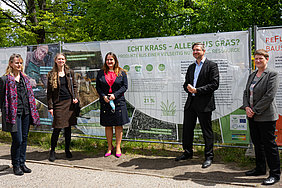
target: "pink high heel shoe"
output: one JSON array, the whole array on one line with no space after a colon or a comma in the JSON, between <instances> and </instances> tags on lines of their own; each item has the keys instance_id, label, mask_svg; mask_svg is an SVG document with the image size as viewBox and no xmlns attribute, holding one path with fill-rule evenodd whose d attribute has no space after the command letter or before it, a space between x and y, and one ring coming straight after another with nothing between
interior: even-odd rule
<instances>
[{"instance_id":1,"label":"pink high heel shoe","mask_svg":"<svg viewBox=\"0 0 282 188\"><path fill-rule=\"evenodd\" d=\"M121 157L122 153L118 154L116 154L116 157L119 158Z\"/></svg>"},{"instance_id":2,"label":"pink high heel shoe","mask_svg":"<svg viewBox=\"0 0 282 188\"><path fill-rule=\"evenodd\" d=\"M118 158L120 158L122 154L122 152L118 154L116 152L115 156Z\"/></svg>"},{"instance_id":3,"label":"pink high heel shoe","mask_svg":"<svg viewBox=\"0 0 282 188\"><path fill-rule=\"evenodd\" d=\"M111 155L111 151L114 149L113 145L112 148L110 152L105 154L105 157L107 157Z\"/></svg>"}]
</instances>

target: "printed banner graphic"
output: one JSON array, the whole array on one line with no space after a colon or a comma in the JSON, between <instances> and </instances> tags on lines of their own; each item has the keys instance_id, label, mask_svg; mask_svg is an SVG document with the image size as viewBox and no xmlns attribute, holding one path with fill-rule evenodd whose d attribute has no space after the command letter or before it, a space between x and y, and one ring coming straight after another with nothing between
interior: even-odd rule
<instances>
[{"instance_id":1,"label":"printed banner graphic","mask_svg":"<svg viewBox=\"0 0 282 188\"><path fill-rule=\"evenodd\" d=\"M257 49L264 49L268 51L270 58L269 57L268 67L269 67L276 70L279 74L280 82L275 100L278 108L279 114L282 115L282 79L281 81L282 75L282 27L278 28L274 28L268 27L270 28L261 28L263 29L258 28L256 31L256 43ZM281 146L282 144L282 123L281 116L279 116L279 119L276 126L277 144Z\"/></svg>"},{"instance_id":2,"label":"printed banner graphic","mask_svg":"<svg viewBox=\"0 0 282 188\"><path fill-rule=\"evenodd\" d=\"M231 32L227 33L208 34L144 39L101 42L101 50L103 58L107 52L112 51L116 54L122 67L128 71L129 83L129 88L126 94L126 98L131 105L141 113L143 113L152 119L167 122L167 127L171 127L171 123L175 124L175 130L183 121L183 108L188 96L183 87L186 72L189 65L196 61L192 54L192 44L196 42L203 42L206 46L206 57L218 64L220 72L220 86L216 93L216 110L213 114L213 119L217 119L229 114L239 108L242 104L242 96L248 74L249 61L248 44L248 32ZM153 123L146 118L137 122L142 125L146 124L149 130ZM132 128L138 127L132 120ZM139 137L135 134L130 137Z\"/></svg>"},{"instance_id":3,"label":"printed banner graphic","mask_svg":"<svg viewBox=\"0 0 282 188\"><path fill-rule=\"evenodd\" d=\"M127 130L125 136L129 138L149 138L167 140L180 140L181 136L183 119L183 108L188 95L183 89L183 85L187 69L190 64L195 63L195 59L192 54L192 45L196 42L203 42L206 46L206 57L211 60L217 63L220 71L220 84L219 88L215 93L216 110L213 113L213 120L228 116L242 105L242 96L248 74L249 58L248 31L242 31L238 32L218 33L169 37L126 40L82 43L64 44L61 47L67 58L67 63L75 72L75 78L78 84L80 102L82 106L81 117L78 118L78 123L77 127L79 132L90 135L105 136L104 128L100 126L99 120L100 110L99 97L95 88L97 71L102 67L105 54L111 51L117 55L120 66L127 71L129 86L128 90L125 94L130 121L129 125L123 126ZM47 112L46 89L47 79L46 75L53 67L55 54L61 50L59 44L52 44L50 45L28 46L23 53L25 61L25 73L31 78L40 113L41 120L46 127L41 129L48 129L52 123L52 117ZM217 127L215 133L220 140L221 138L222 129L238 130L247 132L246 124L242 122L236 123L236 116L232 116L230 121L223 125ZM234 134L231 139L238 140L242 140L247 139L243 136ZM6 49L1 49L0 53L7 54ZM199 133L195 134L202 138Z\"/></svg>"},{"instance_id":4,"label":"printed banner graphic","mask_svg":"<svg viewBox=\"0 0 282 188\"><path fill-rule=\"evenodd\" d=\"M245 111L240 109L238 109L230 114L230 115L220 118L221 127L222 133L222 142L225 143L237 143L248 144L250 140L249 130L248 123ZM229 124L229 128L228 126Z\"/></svg>"}]
</instances>

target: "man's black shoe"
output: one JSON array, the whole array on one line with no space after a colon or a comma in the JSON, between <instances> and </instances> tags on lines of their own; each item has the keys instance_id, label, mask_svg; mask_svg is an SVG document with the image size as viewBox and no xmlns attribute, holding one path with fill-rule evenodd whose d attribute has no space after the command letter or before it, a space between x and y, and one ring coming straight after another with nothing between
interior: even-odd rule
<instances>
[{"instance_id":1,"label":"man's black shoe","mask_svg":"<svg viewBox=\"0 0 282 188\"><path fill-rule=\"evenodd\" d=\"M263 181L262 185L272 185L278 182L280 179L278 179L272 176L269 176L268 178Z\"/></svg>"},{"instance_id":2,"label":"man's black shoe","mask_svg":"<svg viewBox=\"0 0 282 188\"><path fill-rule=\"evenodd\" d=\"M265 172L259 171L255 169L245 172L245 175L248 176L257 176L264 175L267 173Z\"/></svg>"},{"instance_id":3,"label":"man's black shoe","mask_svg":"<svg viewBox=\"0 0 282 188\"><path fill-rule=\"evenodd\" d=\"M48 160L52 162L54 162L56 158L55 155L55 151L52 151L51 149L50 154Z\"/></svg>"},{"instance_id":4,"label":"man's black shoe","mask_svg":"<svg viewBox=\"0 0 282 188\"><path fill-rule=\"evenodd\" d=\"M20 176L24 174L24 173L21 169L20 167L13 167L13 171L15 175L19 175Z\"/></svg>"},{"instance_id":5,"label":"man's black shoe","mask_svg":"<svg viewBox=\"0 0 282 188\"><path fill-rule=\"evenodd\" d=\"M33 171L30 169L25 165L22 166L20 166L21 170L25 173L31 173Z\"/></svg>"},{"instance_id":6,"label":"man's black shoe","mask_svg":"<svg viewBox=\"0 0 282 188\"><path fill-rule=\"evenodd\" d=\"M183 155L182 153L182 155L175 158L175 161L186 160L188 159L192 159L192 155L189 155L184 153Z\"/></svg>"},{"instance_id":7,"label":"man's black shoe","mask_svg":"<svg viewBox=\"0 0 282 188\"><path fill-rule=\"evenodd\" d=\"M211 167L212 161L211 159L206 159L208 160L204 161L203 165L202 163L202 168L208 168L210 165Z\"/></svg>"}]
</instances>

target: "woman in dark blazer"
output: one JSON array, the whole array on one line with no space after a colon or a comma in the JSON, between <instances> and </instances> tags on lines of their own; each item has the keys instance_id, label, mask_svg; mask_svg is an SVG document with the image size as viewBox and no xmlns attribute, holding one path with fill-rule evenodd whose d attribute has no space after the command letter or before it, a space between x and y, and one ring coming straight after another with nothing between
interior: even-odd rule
<instances>
[{"instance_id":1,"label":"woman in dark blazer","mask_svg":"<svg viewBox=\"0 0 282 188\"><path fill-rule=\"evenodd\" d=\"M53 129L51 140L51 148L49 157L49 161L55 161L56 157L55 156L55 149L61 129L64 128L65 144L65 153L67 158L72 158L72 155L70 151L71 133L71 126L77 124L77 119L75 115L74 108L74 104L79 101L74 97L77 96L77 86L76 82L74 78L74 73L66 64L66 58L64 54L60 53L55 56L55 62L52 70L48 74L47 94L48 108L49 113L54 117L52 125ZM72 87L75 90L72 93ZM72 96L74 92L75 96Z\"/></svg>"},{"instance_id":2,"label":"woman in dark blazer","mask_svg":"<svg viewBox=\"0 0 282 188\"><path fill-rule=\"evenodd\" d=\"M266 175L266 161L270 170L269 177L263 181L263 185L272 185L280 180L280 162L278 148L275 141L275 134L276 121L278 118L278 113L274 99L277 91L278 85L278 73L268 68L267 65L269 58L267 51L260 49L255 52L255 63L257 70L250 75L247 82L243 97L243 107L246 111L247 116L249 121L249 125L251 138L255 147L256 168L245 173L247 176L251 176Z\"/></svg>"},{"instance_id":3,"label":"woman in dark blazer","mask_svg":"<svg viewBox=\"0 0 282 188\"><path fill-rule=\"evenodd\" d=\"M116 144L116 157L120 158L121 154L121 148L120 148L122 137L123 125L129 122L129 121L124 94L128 87L127 75L125 71L120 67L119 68L119 63L117 58L115 54L110 52L105 55L105 62L102 69L98 73L96 80L96 89L99 94L101 107L100 112L100 125L105 126L105 130L108 144L108 149L104 157L110 156L113 149L114 148L112 143L113 133L113 126L115 126ZM110 104L111 99L114 103L115 109L113 110Z\"/></svg>"},{"instance_id":4,"label":"woman in dark blazer","mask_svg":"<svg viewBox=\"0 0 282 188\"><path fill-rule=\"evenodd\" d=\"M27 142L30 124L37 126L41 125L39 115L36 109L36 103L33 91L29 79L23 72L23 61L22 57L18 54L14 54L10 56L9 63L4 76L0 80L0 106L2 113L2 130L7 132L11 132L12 139L11 152L11 156L13 168L14 175L22 175L25 173L31 173L31 169L25 166L26 156L26 152Z\"/></svg>"}]
</instances>

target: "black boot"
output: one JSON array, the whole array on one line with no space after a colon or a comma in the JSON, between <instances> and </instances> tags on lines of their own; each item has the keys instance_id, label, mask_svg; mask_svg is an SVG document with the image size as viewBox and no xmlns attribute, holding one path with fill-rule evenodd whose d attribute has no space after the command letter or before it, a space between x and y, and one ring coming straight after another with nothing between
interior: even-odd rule
<instances>
[{"instance_id":1,"label":"black boot","mask_svg":"<svg viewBox=\"0 0 282 188\"><path fill-rule=\"evenodd\" d=\"M54 162L56 158L55 155L55 151L54 150L50 150L50 154L48 159L49 161Z\"/></svg>"},{"instance_id":2,"label":"black boot","mask_svg":"<svg viewBox=\"0 0 282 188\"><path fill-rule=\"evenodd\" d=\"M64 128L65 144L65 150L66 158L72 158L72 153L70 151L71 135L71 127L68 127Z\"/></svg>"},{"instance_id":3,"label":"black boot","mask_svg":"<svg viewBox=\"0 0 282 188\"><path fill-rule=\"evenodd\" d=\"M25 165L21 165L20 167L23 172L26 173L30 173L33 171L30 169Z\"/></svg>"},{"instance_id":4,"label":"black boot","mask_svg":"<svg viewBox=\"0 0 282 188\"><path fill-rule=\"evenodd\" d=\"M72 152L71 154L70 150L65 150L66 158L72 158Z\"/></svg>"},{"instance_id":5,"label":"black boot","mask_svg":"<svg viewBox=\"0 0 282 188\"><path fill-rule=\"evenodd\" d=\"M19 175L20 176L24 174L24 173L19 166L14 166L13 169L13 171L15 175Z\"/></svg>"}]
</instances>

